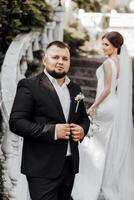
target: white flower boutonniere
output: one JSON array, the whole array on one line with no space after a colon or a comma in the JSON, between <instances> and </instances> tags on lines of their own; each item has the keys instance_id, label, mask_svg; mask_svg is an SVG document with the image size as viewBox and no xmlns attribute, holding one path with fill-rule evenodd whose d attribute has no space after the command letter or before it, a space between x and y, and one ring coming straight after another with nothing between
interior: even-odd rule
<instances>
[{"instance_id":1,"label":"white flower boutonniere","mask_svg":"<svg viewBox=\"0 0 134 200\"><path fill-rule=\"evenodd\" d=\"M94 135L99 133L102 132L102 127L100 125L93 121L91 117L89 116L90 121L90 125L88 135L89 138L94 136Z\"/></svg>"},{"instance_id":2,"label":"white flower boutonniere","mask_svg":"<svg viewBox=\"0 0 134 200\"><path fill-rule=\"evenodd\" d=\"M76 94L75 101L77 101L77 103L76 107L75 112L77 112L80 101L84 99L85 98L83 94L83 93L80 92L77 96Z\"/></svg>"}]
</instances>

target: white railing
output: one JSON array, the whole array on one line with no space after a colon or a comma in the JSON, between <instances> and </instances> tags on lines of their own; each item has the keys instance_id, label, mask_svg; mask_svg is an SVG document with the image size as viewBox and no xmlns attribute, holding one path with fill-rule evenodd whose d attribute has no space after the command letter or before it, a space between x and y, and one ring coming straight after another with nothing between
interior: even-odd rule
<instances>
[{"instance_id":1,"label":"white railing","mask_svg":"<svg viewBox=\"0 0 134 200\"><path fill-rule=\"evenodd\" d=\"M4 165L4 174L6 182L5 183L5 191L8 195L9 200L30 200L30 198L26 179L24 175L20 171L21 159L23 140L24 139L14 134L9 130L9 126L8 122L13 102L16 91L17 84L19 80L25 77L25 73L27 69L28 65L28 61L32 61L34 59L33 52L40 49L45 49L46 45L50 42L57 39L62 41L63 35L63 30L58 30L59 24L60 22L58 18L58 23L56 21L48 23L44 29L43 33L32 32L28 34L18 35L11 44L7 52L2 66L1 77L1 101L2 99L1 107L3 119L3 130L4 134L2 144L2 151L5 158ZM61 15L62 14L60 10ZM63 17L60 18L63 19ZM54 31L57 30L57 32Z\"/></svg>"}]
</instances>

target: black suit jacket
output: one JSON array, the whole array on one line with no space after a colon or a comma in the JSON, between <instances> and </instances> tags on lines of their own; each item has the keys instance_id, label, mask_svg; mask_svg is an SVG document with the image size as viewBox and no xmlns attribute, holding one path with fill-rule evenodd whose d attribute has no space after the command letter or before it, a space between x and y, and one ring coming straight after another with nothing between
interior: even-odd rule
<instances>
[{"instance_id":1,"label":"black suit jacket","mask_svg":"<svg viewBox=\"0 0 134 200\"><path fill-rule=\"evenodd\" d=\"M27 79L22 79L18 84L17 90L12 109L9 122L10 130L16 134L20 136L24 137L24 141L23 148L21 169L22 173L30 176L39 177L43 177L56 178L61 172L63 168L65 160L67 150L67 146L68 142L65 140L54 140L55 132L55 125L58 123L66 123L66 122L60 102L56 92L52 84L49 80L47 76L43 72L35 77ZM69 90L71 99L70 111L68 121L68 123L75 123L81 125L84 129L86 135L89 127L89 120L86 113L83 101L80 102L79 107L77 113L75 112L76 106L75 96L80 92L80 87L72 82L67 85ZM74 142L71 138L70 141L73 166L74 173L78 173L79 159L78 146L78 142Z\"/></svg>"}]
</instances>

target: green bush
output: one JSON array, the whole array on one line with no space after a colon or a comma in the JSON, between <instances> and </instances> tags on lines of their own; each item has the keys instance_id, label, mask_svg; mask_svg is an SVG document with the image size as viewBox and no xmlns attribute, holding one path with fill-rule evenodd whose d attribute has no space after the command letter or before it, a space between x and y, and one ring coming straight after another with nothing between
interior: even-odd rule
<instances>
[{"instance_id":1,"label":"green bush","mask_svg":"<svg viewBox=\"0 0 134 200\"><path fill-rule=\"evenodd\" d=\"M64 30L64 40L70 47L70 52L72 56L76 56L80 54L82 52L81 47L84 45L86 37L88 36L86 34L84 38L77 37L72 35L74 34L73 33L66 30Z\"/></svg>"},{"instance_id":2,"label":"green bush","mask_svg":"<svg viewBox=\"0 0 134 200\"><path fill-rule=\"evenodd\" d=\"M3 56L6 53L7 49L11 42L17 35L21 33L25 33L29 32L33 30L41 30L44 26L49 19L50 21L52 11L51 7L43 0L37 0L39 1L31 0L4 0L0 0L0 65L2 64Z\"/></svg>"},{"instance_id":3,"label":"green bush","mask_svg":"<svg viewBox=\"0 0 134 200\"><path fill-rule=\"evenodd\" d=\"M101 12L102 5L109 3L108 2L108 0L93 0L95 1L91 0L85 0L87 1L83 0L73 0L73 2L75 2L78 8L84 9L86 12Z\"/></svg>"}]
</instances>

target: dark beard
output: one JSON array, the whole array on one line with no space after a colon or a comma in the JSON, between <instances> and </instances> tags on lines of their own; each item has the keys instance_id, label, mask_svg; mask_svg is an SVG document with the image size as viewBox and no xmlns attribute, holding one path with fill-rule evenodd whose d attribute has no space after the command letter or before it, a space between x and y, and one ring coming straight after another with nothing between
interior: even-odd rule
<instances>
[{"instance_id":1,"label":"dark beard","mask_svg":"<svg viewBox=\"0 0 134 200\"><path fill-rule=\"evenodd\" d=\"M66 76L64 75L68 74L66 72L58 73L54 71L51 71L47 70L47 71L52 77L56 79L60 79L64 77Z\"/></svg>"}]
</instances>

